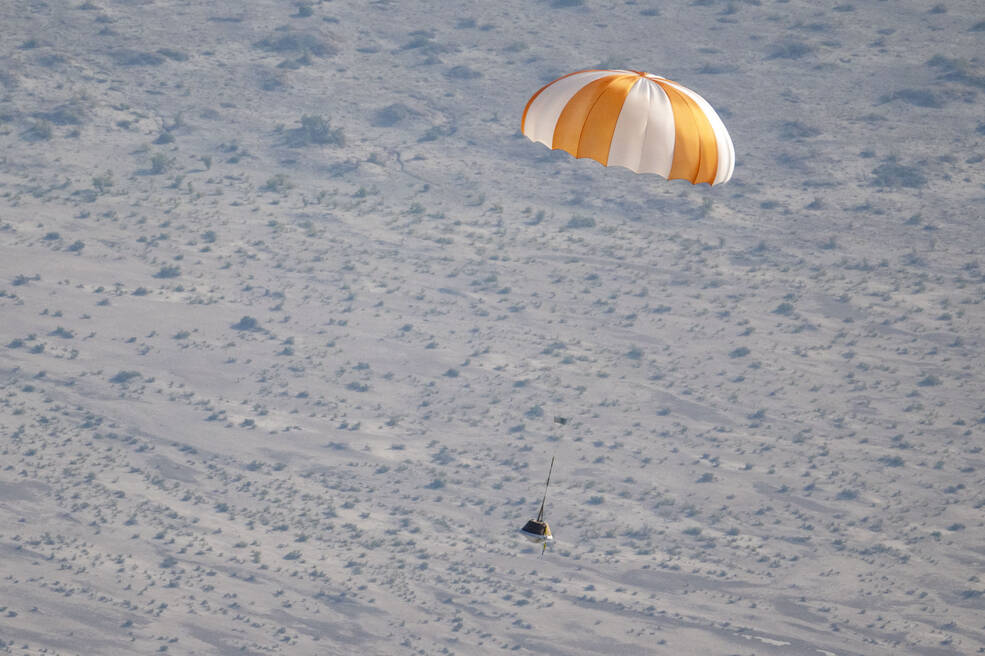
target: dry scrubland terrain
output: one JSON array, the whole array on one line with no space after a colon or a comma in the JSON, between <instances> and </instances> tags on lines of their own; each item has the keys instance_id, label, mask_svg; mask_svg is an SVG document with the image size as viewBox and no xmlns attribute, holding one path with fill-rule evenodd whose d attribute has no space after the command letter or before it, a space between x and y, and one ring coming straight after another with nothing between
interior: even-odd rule
<instances>
[{"instance_id":1,"label":"dry scrubland terrain","mask_svg":"<svg viewBox=\"0 0 985 656\"><path fill-rule=\"evenodd\" d=\"M712 1L671 4L593 0L512 0L465 8L459 3L115 0L76 3L10 0L0 12L0 652L12 654L495 654L973 654L985 649L983 392L985 12L977 1ZM533 145L517 133L528 94L559 74L597 65L638 67L687 83L720 109L737 145L738 166L732 183L713 190L602 167ZM548 513L558 541L543 559L513 531L536 510L548 460L559 457ZM565 428L550 423L554 413L573 417Z\"/></svg>"}]
</instances>

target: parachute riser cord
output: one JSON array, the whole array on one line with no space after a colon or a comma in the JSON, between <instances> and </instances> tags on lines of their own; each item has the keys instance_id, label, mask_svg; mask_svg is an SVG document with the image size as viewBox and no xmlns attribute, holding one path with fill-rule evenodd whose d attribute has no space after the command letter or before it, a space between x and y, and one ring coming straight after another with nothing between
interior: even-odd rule
<instances>
[{"instance_id":1,"label":"parachute riser cord","mask_svg":"<svg viewBox=\"0 0 985 656\"><path fill-rule=\"evenodd\" d=\"M538 513L537 520L538 522L542 522L545 508L547 492L549 487L553 466L557 455L552 456L551 466L550 464L549 472L545 486L545 491L540 508Z\"/></svg>"},{"instance_id":2,"label":"parachute riser cord","mask_svg":"<svg viewBox=\"0 0 985 656\"><path fill-rule=\"evenodd\" d=\"M553 454L545 487L545 491L537 517L537 522L542 522L545 508L547 494L549 487L551 477L556 458L556 452ZM567 425L569 419L566 417L555 415L553 419L554 423L563 426Z\"/></svg>"}]
</instances>

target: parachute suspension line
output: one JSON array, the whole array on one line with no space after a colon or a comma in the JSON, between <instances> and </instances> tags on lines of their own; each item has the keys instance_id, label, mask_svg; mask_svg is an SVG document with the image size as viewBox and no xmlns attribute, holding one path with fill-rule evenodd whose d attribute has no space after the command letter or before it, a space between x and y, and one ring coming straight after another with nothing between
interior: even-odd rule
<instances>
[{"instance_id":1,"label":"parachute suspension line","mask_svg":"<svg viewBox=\"0 0 985 656\"><path fill-rule=\"evenodd\" d=\"M551 477L556 458L556 452L552 457L552 458L546 483L544 496L538 514L537 521L542 523L546 501L546 498L549 487ZM554 423L563 426L567 425L569 418L555 415L553 419Z\"/></svg>"},{"instance_id":2,"label":"parachute suspension line","mask_svg":"<svg viewBox=\"0 0 985 656\"><path fill-rule=\"evenodd\" d=\"M547 480L545 486L545 491L540 508L538 514L537 521L542 523L546 501L547 492L549 487L550 480L552 471L556 456L552 456L552 459Z\"/></svg>"}]
</instances>

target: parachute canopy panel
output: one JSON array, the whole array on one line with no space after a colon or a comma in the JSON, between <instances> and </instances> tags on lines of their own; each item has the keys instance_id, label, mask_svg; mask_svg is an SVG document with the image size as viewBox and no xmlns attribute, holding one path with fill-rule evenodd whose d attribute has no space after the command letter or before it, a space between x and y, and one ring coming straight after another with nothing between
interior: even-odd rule
<instances>
[{"instance_id":1,"label":"parachute canopy panel","mask_svg":"<svg viewBox=\"0 0 985 656\"><path fill-rule=\"evenodd\" d=\"M621 166L638 173L654 173L669 179L686 179L693 183L721 184L729 180L734 168L734 147L725 125L710 104L695 92L665 78L647 73L627 70L586 70L573 73L553 81L536 92L527 103L522 120L522 131L528 138L554 149L564 150L577 158L591 158L606 166Z\"/></svg>"}]
</instances>

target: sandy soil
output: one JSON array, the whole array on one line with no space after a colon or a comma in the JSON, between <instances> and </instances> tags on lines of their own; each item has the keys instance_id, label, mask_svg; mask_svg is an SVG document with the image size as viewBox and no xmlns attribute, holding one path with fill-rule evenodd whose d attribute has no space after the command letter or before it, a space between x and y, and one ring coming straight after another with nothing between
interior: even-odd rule
<instances>
[{"instance_id":1,"label":"sandy soil","mask_svg":"<svg viewBox=\"0 0 985 656\"><path fill-rule=\"evenodd\" d=\"M160 0L67 3L15 0L0 11L0 654L697 654L944 655L985 653L983 392L985 134L982 6L976 2L699 2L660 8L650 2L508 0L490 5L373 1L203 3ZM518 133L520 111L532 91L560 74L597 65L647 69L691 86L721 110L739 157L733 181L714 190L603 167L530 143ZM558 458L546 511L557 541L544 557L515 530L537 510L548 462Z\"/></svg>"}]
</instances>

